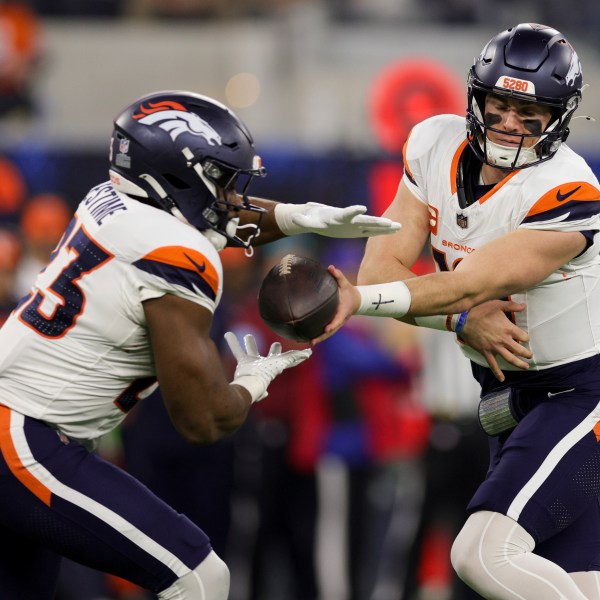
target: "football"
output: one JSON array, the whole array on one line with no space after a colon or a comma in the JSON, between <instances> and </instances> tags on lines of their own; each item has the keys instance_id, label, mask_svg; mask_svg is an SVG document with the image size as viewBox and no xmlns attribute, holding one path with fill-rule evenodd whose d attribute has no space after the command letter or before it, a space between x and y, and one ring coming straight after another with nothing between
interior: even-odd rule
<instances>
[{"instance_id":1,"label":"football","mask_svg":"<svg viewBox=\"0 0 600 600\"><path fill-rule=\"evenodd\" d=\"M265 276L258 294L258 305L260 315L264 321L275 333L284 338L297 341L308 341L319 336L336 313L339 299L337 282L324 266L314 259L288 253Z\"/></svg>"}]
</instances>

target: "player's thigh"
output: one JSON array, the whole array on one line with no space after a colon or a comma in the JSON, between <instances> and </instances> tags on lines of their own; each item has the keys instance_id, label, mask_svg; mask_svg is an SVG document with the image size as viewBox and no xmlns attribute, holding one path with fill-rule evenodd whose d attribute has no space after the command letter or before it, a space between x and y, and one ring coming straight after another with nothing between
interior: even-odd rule
<instances>
[{"instance_id":1,"label":"player's thigh","mask_svg":"<svg viewBox=\"0 0 600 600\"><path fill-rule=\"evenodd\" d=\"M598 403L599 395L579 392L561 395L554 399L537 405L507 437L497 440L487 478L478 489L469 505L469 511L486 510L504 514L521 524L534 538L537 545L572 527L577 528L577 521L586 513L594 514L594 506L600 493L600 479L596 475L600 466L600 446L594 428L598 420ZM600 524L594 518L593 527Z\"/></svg>"},{"instance_id":2,"label":"player's thigh","mask_svg":"<svg viewBox=\"0 0 600 600\"><path fill-rule=\"evenodd\" d=\"M596 498L580 516L567 527L552 537L538 544L535 549L535 553L546 558L559 565L569 573L588 571L600 571L600 501Z\"/></svg>"},{"instance_id":3,"label":"player's thigh","mask_svg":"<svg viewBox=\"0 0 600 600\"><path fill-rule=\"evenodd\" d=\"M75 443L63 443L54 430L39 422L14 413L9 430L4 431L0 470L0 522L52 550L95 569L120 576L155 592L161 591L198 566L211 550L207 536L187 518L173 510L127 473Z\"/></svg>"}]
</instances>

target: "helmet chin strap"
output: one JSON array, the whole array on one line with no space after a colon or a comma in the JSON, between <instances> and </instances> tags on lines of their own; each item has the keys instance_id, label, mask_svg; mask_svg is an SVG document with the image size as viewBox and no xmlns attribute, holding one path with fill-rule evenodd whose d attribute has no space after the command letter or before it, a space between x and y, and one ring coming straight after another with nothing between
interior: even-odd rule
<instances>
[{"instance_id":1,"label":"helmet chin strap","mask_svg":"<svg viewBox=\"0 0 600 600\"><path fill-rule=\"evenodd\" d=\"M254 253L254 249L250 244L252 240L260 235L260 228L254 224L247 224L239 227L239 216L229 220L225 228L226 233L229 238L236 241L241 242L236 234L238 230L247 229L253 229L256 231L248 236L247 242L242 244L245 249L245 254L251 257ZM215 199L217 198L217 187L205 174L202 165L198 162L189 147L183 147L182 153L188 162L188 166L193 168L204 184L209 190ZM220 252L227 244L227 237L215 231L204 230L206 236Z\"/></svg>"},{"instance_id":2,"label":"helmet chin strap","mask_svg":"<svg viewBox=\"0 0 600 600\"><path fill-rule=\"evenodd\" d=\"M202 231L203 234L215 248L219 252L223 250L227 245L228 239L226 236L210 228ZM236 233L239 221L239 216L234 218L230 219L226 226L227 235L231 237Z\"/></svg>"},{"instance_id":3,"label":"helmet chin strap","mask_svg":"<svg viewBox=\"0 0 600 600\"><path fill-rule=\"evenodd\" d=\"M186 218L176 205L172 199L168 197L168 195L162 186L151 176L147 174L143 174L139 177L148 182L156 192L160 198L165 208L179 220L186 224L191 225L191 224Z\"/></svg>"},{"instance_id":4,"label":"helmet chin strap","mask_svg":"<svg viewBox=\"0 0 600 600\"><path fill-rule=\"evenodd\" d=\"M251 229L255 231L249 235L246 242L244 246L245 249L244 252L247 257L250 257L254 255L254 247L250 245L254 239L260 235L261 231L259 226L255 224L245 224L247 225L238 226L235 230Z\"/></svg>"}]
</instances>

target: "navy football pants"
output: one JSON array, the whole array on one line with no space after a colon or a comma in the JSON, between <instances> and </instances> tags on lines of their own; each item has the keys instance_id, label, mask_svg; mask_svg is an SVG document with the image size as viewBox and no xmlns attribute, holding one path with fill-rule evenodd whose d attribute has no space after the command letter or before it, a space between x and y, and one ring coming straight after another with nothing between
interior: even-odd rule
<instances>
[{"instance_id":1,"label":"navy football pants","mask_svg":"<svg viewBox=\"0 0 600 600\"><path fill-rule=\"evenodd\" d=\"M212 550L206 535L186 517L176 512L149 491L146 487L117 467L85 449L78 443L63 441L55 430L39 421L31 419L0 405L0 587L2 600L49 600L53 599L62 555L95 569L122 577L156 593L168 587L177 579L196 567Z\"/></svg>"},{"instance_id":2,"label":"navy football pants","mask_svg":"<svg viewBox=\"0 0 600 600\"><path fill-rule=\"evenodd\" d=\"M488 510L502 513L518 521L536 540L535 553L555 562L568 572L600 570L600 389L593 371L586 382L581 376L576 388L550 397L545 392L542 400L517 425L509 434L491 438L491 463L486 479L478 489L469 505L469 511Z\"/></svg>"}]
</instances>

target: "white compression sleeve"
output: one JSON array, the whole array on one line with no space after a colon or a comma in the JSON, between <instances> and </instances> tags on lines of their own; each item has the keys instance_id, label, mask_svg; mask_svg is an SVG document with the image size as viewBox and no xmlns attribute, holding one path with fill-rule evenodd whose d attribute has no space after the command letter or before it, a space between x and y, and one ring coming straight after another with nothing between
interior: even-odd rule
<instances>
[{"instance_id":1,"label":"white compression sleeve","mask_svg":"<svg viewBox=\"0 0 600 600\"><path fill-rule=\"evenodd\" d=\"M193 570L178 579L168 588L158 594L159 600L228 600L230 584L230 574L227 566L214 551L211 551L205 559Z\"/></svg>"},{"instance_id":2,"label":"white compression sleeve","mask_svg":"<svg viewBox=\"0 0 600 600\"><path fill-rule=\"evenodd\" d=\"M600 571L577 572L569 573L570 577L574 580L577 585L589 600L600 600Z\"/></svg>"},{"instance_id":3,"label":"white compression sleeve","mask_svg":"<svg viewBox=\"0 0 600 600\"><path fill-rule=\"evenodd\" d=\"M451 553L451 560L454 568L461 579L468 585L484 597L501 600L591 600L585 596L566 571L554 563L533 553L535 542L531 535L514 520L502 514L488 511L481 511L471 515L454 542Z\"/></svg>"}]
</instances>

